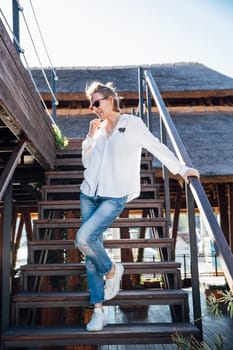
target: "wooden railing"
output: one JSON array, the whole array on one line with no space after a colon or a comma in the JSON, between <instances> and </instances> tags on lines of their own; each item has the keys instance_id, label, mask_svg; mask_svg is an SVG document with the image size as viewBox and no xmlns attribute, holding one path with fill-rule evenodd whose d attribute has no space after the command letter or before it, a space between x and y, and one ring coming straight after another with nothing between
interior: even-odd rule
<instances>
[{"instance_id":1,"label":"wooden railing","mask_svg":"<svg viewBox=\"0 0 233 350\"><path fill-rule=\"evenodd\" d=\"M231 291L233 291L233 254L232 254L224 234L217 221L201 183L196 177L190 177L190 182L188 186L195 200L201 215L204 219L205 225L210 237L214 243L217 254L227 282ZM191 160L187 152L175 126L161 96L158 88L150 71L139 69L139 76L141 76L139 81L143 79L145 81L147 89L153 98L159 111L163 126L165 128L166 132L170 139L178 159L184 162L188 166L193 167ZM142 97L142 92L139 93ZM191 250L193 248L191 244Z\"/></svg>"}]
</instances>

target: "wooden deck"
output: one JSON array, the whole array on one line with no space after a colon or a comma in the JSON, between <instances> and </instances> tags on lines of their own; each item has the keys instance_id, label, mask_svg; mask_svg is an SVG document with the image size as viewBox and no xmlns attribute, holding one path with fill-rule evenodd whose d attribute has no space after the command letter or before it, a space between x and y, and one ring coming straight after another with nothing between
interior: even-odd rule
<instances>
[{"instance_id":1,"label":"wooden deck","mask_svg":"<svg viewBox=\"0 0 233 350\"><path fill-rule=\"evenodd\" d=\"M218 338L218 335L221 334L224 340L223 350L233 350L233 320L226 316L219 318L214 317L206 314L206 305L204 293L201 293L203 322L203 328L204 340L208 345L213 347ZM117 322L121 323L125 321L136 323L142 321L143 318L145 322L165 322L170 321L169 310L167 306L150 306L147 311L138 309L131 311L123 311L117 306L107 307L105 311L108 318L108 322ZM178 349L176 345L168 344L164 345L152 344L133 344L129 345L108 345L100 346L98 350L173 350ZM190 301L190 309L191 318L192 320L192 305ZM191 289L188 294L191 302Z\"/></svg>"}]
</instances>

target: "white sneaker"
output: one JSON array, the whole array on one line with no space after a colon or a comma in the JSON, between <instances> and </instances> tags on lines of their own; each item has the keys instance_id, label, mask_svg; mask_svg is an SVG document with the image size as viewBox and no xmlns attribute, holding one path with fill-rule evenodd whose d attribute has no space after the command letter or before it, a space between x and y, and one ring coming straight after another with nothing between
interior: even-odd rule
<instances>
[{"instance_id":1,"label":"white sneaker","mask_svg":"<svg viewBox=\"0 0 233 350\"><path fill-rule=\"evenodd\" d=\"M86 328L87 331L100 331L102 330L105 325L106 327L107 321L106 323L104 311L100 308L95 308L90 321L87 325Z\"/></svg>"},{"instance_id":2,"label":"white sneaker","mask_svg":"<svg viewBox=\"0 0 233 350\"><path fill-rule=\"evenodd\" d=\"M120 289L120 284L122 276L124 272L124 268L122 264L121 263L117 263L116 265L115 263L115 271L114 276L110 278L106 278L105 282L105 286L104 293L105 300L109 300L114 298L118 293Z\"/></svg>"}]
</instances>

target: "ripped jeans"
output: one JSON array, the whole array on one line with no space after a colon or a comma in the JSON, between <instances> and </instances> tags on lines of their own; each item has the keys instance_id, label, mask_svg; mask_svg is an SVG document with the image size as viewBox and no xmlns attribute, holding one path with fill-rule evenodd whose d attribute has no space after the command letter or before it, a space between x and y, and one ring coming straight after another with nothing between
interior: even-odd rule
<instances>
[{"instance_id":1,"label":"ripped jeans","mask_svg":"<svg viewBox=\"0 0 233 350\"><path fill-rule=\"evenodd\" d=\"M86 268L89 291L90 291L90 303L93 304L104 302L104 275L110 271L112 267L112 262L107 253L103 245L103 234L109 227L112 223L119 215L125 207L127 196L116 198L95 196L93 197L88 196L81 192L80 195L80 203L82 219L82 224L76 234L76 239L75 244L86 257Z\"/></svg>"}]
</instances>

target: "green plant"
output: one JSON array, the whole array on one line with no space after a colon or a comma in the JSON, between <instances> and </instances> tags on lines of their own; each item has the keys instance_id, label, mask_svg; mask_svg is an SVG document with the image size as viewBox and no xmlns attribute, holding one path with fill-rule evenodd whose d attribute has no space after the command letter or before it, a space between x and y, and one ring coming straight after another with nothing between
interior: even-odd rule
<instances>
[{"instance_id":1,"label":"green plant","mask_svg":"<svg viewBox=\"0 0 233 350\"><path fill-rule=\"evenodd\" d=\"M192 336L188 337L184 337L180 335L175 335L173 338L174 344L177 345L178 349L179 350L224 350L223 345L224 345L222 336L220 335L219 334L218 339L215 345L214 344L214 348L208 347L210 346L203 341L199 341L195 339L196 338Z\"/></svg>"},{"instance_id":2,"label":"green plant","mask_svg":"<svg viewBox=\"0 0 233 350\"><path fill-rule=\"evenodd\" d=\"M221 317L222 315L221 305L225 303L229 316L229 317L233 318L233 293L229 290L218 290L218 294L222 296L217 298L215 294L213 293L210 294L207 299L207 312L212 315L216 317ZM176 333L173 337L173 341L176 346L177 344L178 350L224 350L224 342L223 338L221 334L219 334L216 342L212 348L207 344L203 341L199 341L192 336L188 337L184 337Z\"/></svg>"},{"instance_id":3,"label":"green plant","mask_svg":"<svg viewBox=\"0 0 233 350\"><path fill-rule=\"evenodd\" d=\"M188 337L184 337L181 335L177 334L173 337L173 341L176 346L177 344L178 350L211 350L211 348L206 344L202 341L199 341L195 339L196 338L192 336Z\"/></svg>"},{"instance_id":4,"label":"green plant","mask_svg":"<svg viewBox=\"0 0 233 350\"><path fill-rule=\"evenodd\" d=\"M227 313L228 311L230 317L233 318L233 294L231 291L227 290L218 290L218 294L223 296L217 298L215 294L213 293L211 293L207 299L207 310L208 312L216 317L218 317L222 316L223 313L222 312L221 305L224 304L226 305Z\"/></svg>"},{"instance_id":5,"label":"green plant","mask_svg":"<svg viewBox=\"0 0 233 350\"><path fill-rule=\"evenodd\" d=\"M69 142L67 137L62 135L62 133L60 129L56 124L52 124L52 127L54 132L54 136L56 148L61 149L62 149L68 146Z\"/></svg>"}]
</instances>

